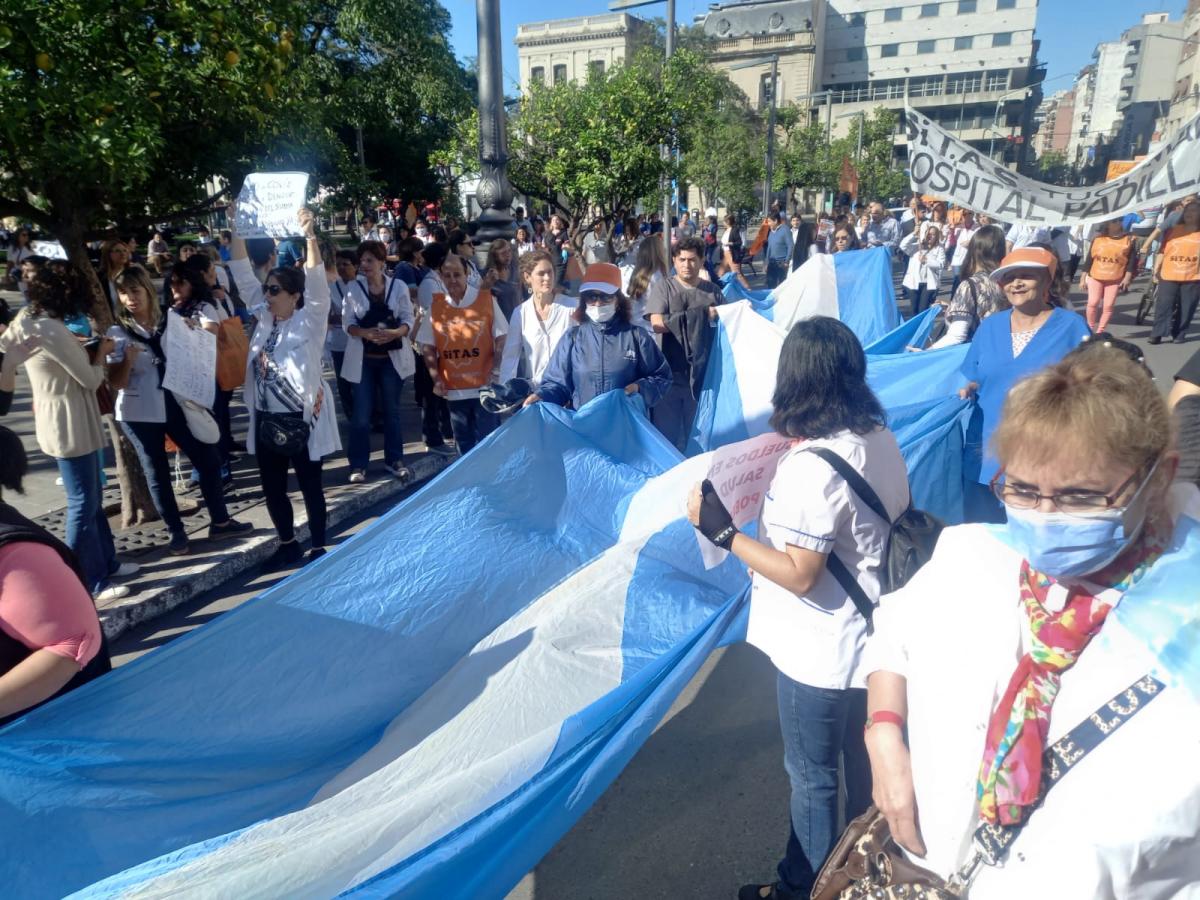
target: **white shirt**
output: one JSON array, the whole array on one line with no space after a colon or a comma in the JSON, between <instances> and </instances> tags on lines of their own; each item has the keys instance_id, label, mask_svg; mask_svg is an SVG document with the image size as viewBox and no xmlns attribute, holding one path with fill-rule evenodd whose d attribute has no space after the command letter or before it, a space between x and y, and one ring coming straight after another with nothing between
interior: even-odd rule
<instances>
[{"instance_id":1,"label":"white shirt","mask_svg":"<svg viewBox=\"0 0 1200 900\"><path fill-rule=\"evenodd\" d=\"M521 375L521 359L525 358L531 382L537 387L559 341L576 323L572 317L576 304L560 294L550 306L544 320L539 319L534 308L534 299L527 300L514 309L509 325L501 364L500 381L504 382Z\"/></svg>"},{"instance_id":2,"label":"white shirt","mask_svg":"<svg viewBox=\"0 0 1200 900\"><path fill-rule=\"evenodd\" d=\"M758 538L781 552L789 545L822 553L835 552L873 600L879 593L878 569L887 538L887 525L863 503L831 466L806 448L827 447L847 461L871 485L894 520L907 506L910 498L905 465L893 434L885 428L861 436L844 431L829 438L803 442L783 457L768 492L759 523ZM815 687L839 689L866 684L858 666L868 625L832 574L825 569L807 597L799 597L756 573L753 577L747 641L767 654L780 672L795 681Z\"/></svg>"},{"instance_id":3,"label":"white shirt","mask_svg":"<svg viewBox=\"0 0 1200 900\"><path fill-rule=\"evenodd\" d=\"M1034 243L1042 243L1049 244L1051 240L1050 229L1045 227L1025 224L1011 226L1005 239L1013 244L1013 249L1018 249Z\"/></svg>"},{"instance_id":4,"label":"white shirt","mask_svg":"<svg viewBox=\"0 0 1200 900\"><path fill-rule=\"evenodd\" d=\"M417 344L436 346L431 314L432 298L431 293L429 310L421 318L416 337ZM508 330L508 325L498 304L493 297L493 321L492 334L493 340L505 336ZM478 294L478 288L469 284L461 301L456 302L449 294L445 294L447 303L456 308L464 308L473 304ZM446 400L454 400L478 398L479 388L448 390L446 394ZM444 293L444 289L439 282L438 293ZM498 368L502 360L497 358L494 363ZM422 283L422 289L431 279L427 278Z\"/></svg>"},{"instance_id":5,"label":"white shirt","mask_svg":"<svg viewBox=\"0 0 1200 900\"><path fill-rule=\"evenodd\" d=\"M881 599L863 662L863 672L890 671L907 679L908 731L919 822L928 853L919 863L945 877L967 860L978 817L976 785L990 714L1009 681L1030 634L1017 592L1020 557L979 524L945 529L932 558L903 589ZM1200 897L1200 768L1200 708L1185 690L1170 688L1103 742L1054 786L1041 808L1034 810L1002 868L982 867L970 891L970 900L1011 900L1015 898L1080 898L1106 900L1149 900ZM1051 713L1048 740L1053 743L1152 668L1154 656L1122 630L1105 626L1064 675ZM1172 493L1191 505L1189 515L1200 515L1200 493L1190 487ZM1046 600L1061 609L1063 588L1055 586Z\"/></svg>"},{"instance_id":6,"label":"white shirt","mask_svg":"<svg viewBox=\"0 0 1200 900\"><path fill-rule=\"evenodd\" d=\"M945 265L945 252L940 243L927 250L922 250L916 230L901 241L900 249L910 256L902 286L910 290L915 290L922 285L930 289L937 289L940 283L942 271ZM926 260L920 260L923 254Z\"/></svg>"},{"instance_id":7,"label":"white shirt","mask_svg":"<svg viewBox=\"0 0 1200 900\"><path fill-rule=\"evenodd\" d=\"M118 390L114 403L116 420L124 422L139 422L166 423L165 397L161 388L159 374L153 351L148 344L149 333L137 326L132 333L120 324L113 324L106 333L108 337L127 340L126 353L130 344L138 346L141 352L136 355L129 369L129 379L126 387Z\"/></svg>"},{"instance_id":8,"label":"white shirt","mask_svg":"<svg viewBox=\"0 0 1200 900\"><path fill-rule=\"evenodd\" d=\"M957 231L956 244L951 263L953 267L961 267L965 261L965 258L969 248L971 240L981 227L977 225L971 228L960 226Z\"/></svg>"}]
</instances>

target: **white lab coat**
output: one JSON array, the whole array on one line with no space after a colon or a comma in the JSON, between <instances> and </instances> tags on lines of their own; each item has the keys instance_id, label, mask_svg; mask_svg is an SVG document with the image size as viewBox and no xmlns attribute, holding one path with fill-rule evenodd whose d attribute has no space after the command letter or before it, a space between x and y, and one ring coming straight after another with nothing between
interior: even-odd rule
<instances>
[{"instance_id":1,"label":"white lab coat","mask_svg":"<svg viewBox=\"0 0 1200 900\"><path fill-rule=\"evenodd\" d=\"M358 383L361 378L362 362L365 350L363 339L349 334L349 328L358 324L359 320L368 312L370 305L365 279L360 278L349 284L343 304L343 327L348 333L340 376L350 383ZM414 326L414 318L410 292L407 284L398 278L386 277L385 282L385 298L390 311L399 323L408 325L411 333ZM415 359L409 337L404 337L400 349L389 351L388 355L398 375L402 378L411 377L415 372Z\"/></svg>"},{"instance_id":2,"label":"white lab coat","mask_svg":"<svg viewBox=\"0 0 1200 900\"><path fill-rule=\"evenodd\" d=\"M945 251L941 243L927 250L921 250L919 243L920 239L915 228L913 233L904 238L899 248L910 257L906 273L902 285L911 291L923 286L935 290L939 286L946 259ZM925 260L920 259L924 253Z\"/></svg>"}]
</instances>

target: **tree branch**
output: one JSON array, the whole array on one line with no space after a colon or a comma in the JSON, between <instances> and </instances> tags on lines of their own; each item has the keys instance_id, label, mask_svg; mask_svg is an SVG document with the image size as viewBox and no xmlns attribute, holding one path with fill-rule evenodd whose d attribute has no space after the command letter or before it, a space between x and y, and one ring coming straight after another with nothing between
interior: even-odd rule
<instances>
[{"instance_id":1,"label":"tree branch","mask_svg":"<svg viewBox=\"0 0 1200 900\"><path fill-rule=\"evenodd\" d=\"M131 230L151 227L162 222L169 222L193 216L212 211L217 200L229 193L229 188L225 188L196 205L164 215L141 217L125 221L120 228L115 227L88 231L85 236L85 240L94 240L121 237Z\"/></svg>"},{"instance_id":2,"label":"tree branch","mask_svg":"<svg viewBox=\"0 0 1200 900\"><path fill-rule=\"evenodd\" d=\"M12 216L20 217L39 225L49 226L51 222L49 215L44 211L34 206L29 202L7 197L0 197L0 218Z\"/></svg>"}]
</instances>

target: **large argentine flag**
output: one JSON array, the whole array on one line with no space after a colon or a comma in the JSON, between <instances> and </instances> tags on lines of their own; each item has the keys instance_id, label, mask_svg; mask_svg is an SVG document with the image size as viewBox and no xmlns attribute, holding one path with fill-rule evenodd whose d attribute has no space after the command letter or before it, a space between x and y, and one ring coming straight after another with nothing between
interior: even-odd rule
<instances>
[{"instance_id":1,"label":"large argentine flag","mask_svg":"<svg viewBox=\"0 0 1200 900\"><path fill-rule=\"evenodd\" d=\"M705 571L694 530L682 518L685 494L707 465L703 457L684 462L618 391L573 414L544 403L524 411L438 479L330 555L221 619L19 720L0 733L0 880L8 897L248 898L407 897L503 897L613 780L737 616L749 579L736 561Z\"/></svg>"},{"instance_id":2,"label":"large argentine flag","mask_svg":"<svg viewBox=\"0 0 1200 900\"><path fill-rule=\"evenodd\" d=\"M723 283L726 301L748 300L759 313L785 331L799 320L819 315L837 318L847 324L859 337L865 347L899 326L900 315L895 301L890 254L885 248L844 252L837 254L815 254L772 291L749 291L729 275Z\"/></svg>"}]
</instances>

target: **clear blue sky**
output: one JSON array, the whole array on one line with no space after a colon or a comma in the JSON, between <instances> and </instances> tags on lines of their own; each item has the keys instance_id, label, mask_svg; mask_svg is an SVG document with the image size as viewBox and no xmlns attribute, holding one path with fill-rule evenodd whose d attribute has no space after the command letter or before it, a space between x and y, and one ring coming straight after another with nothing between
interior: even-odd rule
<instances>
[{"instance_id":1,"label":"clear blue sky","mask_svg":"<svg viewBox=\"0 0 1200 900\"><path fill-rule=\"evenodd\" d=\"M1072 82L1070 76L1090 61L1096 43L1117 38L1123 30L1137 23L1144 12L1167 11L1174 18L1180 18L1186 0L1041 0L1038 17L1037 36L1041 41L1041 60L1048 63L1046 93L1067 88ZM501 9L506 93L515 93L518 73L516 49L513 41L518 23L606 12L608 8L607 0L560 0L552 5L540 0L502 0ZM452 40L459 57L473 57L477 54L475 4L472 0L441 0L452 15L454 26ZM689 22L708 8L708 0L676 0L678 22ZM665 16L665 3L658 3L635 11L648 17Z\"/></svg>"}]
</instances>

